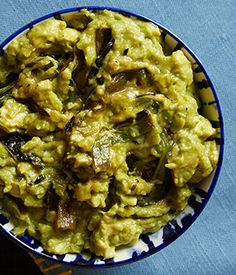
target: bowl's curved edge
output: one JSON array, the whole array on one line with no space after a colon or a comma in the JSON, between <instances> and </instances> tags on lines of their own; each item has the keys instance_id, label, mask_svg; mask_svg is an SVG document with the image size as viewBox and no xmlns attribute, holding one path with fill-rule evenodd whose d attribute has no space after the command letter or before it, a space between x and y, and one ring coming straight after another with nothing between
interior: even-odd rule
<instances>
[{"instance_id":1,"label":"bowl's curved edge","mask_svg":"<svg viewBox=\"0 0 236 275\"><path fill-rule=\"evenodd\" d=\"M194 59L199 66L200 66L201 70L209 83L215 99L218 112L219 116L220 128L220 134L221 142L220 146L219 159L211 185L207 192L209 196L201 202L201 208L196 212L192 216L191 221L187 223L184 227L180 229L176 235L168 242L160 245L151 249L147 252L141 254L134 258L117 262L113 262L112 260L105 260L105 264L93 264L73 262L69 262L54 258L48 254L41 252L36 251L25 242L24 242L14 235L9 232L0 225L0 229L6 236L26 250L38 255L38 256L42 256L49 260L65 264L70 266L74 266L84 268L100 268L124 265L125 264L132 263L150 256L164 248L181 236L194 222L200 214L205 207L210 198L218 180L223 160L224 146L224 132L222 112L216 92L212 82L209 76L202 63L195 53L177 36L168 29L161 24L156 22L148 17L131 12L125 9L103 6L83 6L79 7L76 7L64 9L54 12L48 14L38 18L32 21L19 29L11 35L0 44L0 55L4 52L4 48L15 38L34 25L54 16L57 15L82 10L80 9L97 10L103 10L105 9L124 14L124 15L129 16L133 16L142 20L150 22L154 24L167 33L181 45Z\"/></svg>"}]
</instances>

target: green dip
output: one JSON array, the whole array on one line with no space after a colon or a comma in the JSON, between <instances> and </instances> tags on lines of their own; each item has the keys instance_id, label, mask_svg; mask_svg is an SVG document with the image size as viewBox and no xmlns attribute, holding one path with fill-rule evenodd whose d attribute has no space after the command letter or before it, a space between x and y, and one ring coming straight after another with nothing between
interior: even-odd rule
<instances>
[{"instance_id":1,"label":"green dip","mask_svg":"<svg viewBox=\"0 0 236 275\"><path fill-rule=\"evenodd\" d=\"M186 207L188 199L192 193L190 183L198 183L212 172L218 160L218 151L213 138L215 131L210 122L198 113L199 103L196 87L193 80L193 71L190 63L181 50L171 52L162 40L160 29L153 24L106 10L94 13L87 10L83 10L71 14L63 15L61 19L49 19L37 25L10 43L0 61L0 197L3 204L2 212L15 225L14 234L21 235L26 232L41 241L45 250L53 254L78 253L86 249L99 256L110 258L115 256L115 249L121 246L134 244L139 238L141 234L155 232L175 217Z\"/></svg>"}]
</instances>

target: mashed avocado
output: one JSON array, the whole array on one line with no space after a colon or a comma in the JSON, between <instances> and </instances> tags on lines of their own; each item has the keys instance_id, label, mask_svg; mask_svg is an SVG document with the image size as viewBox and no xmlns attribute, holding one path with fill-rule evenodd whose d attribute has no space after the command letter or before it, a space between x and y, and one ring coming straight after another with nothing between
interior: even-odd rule
<instances>
[{"instance_id":1,"label":"mashed avocado","mask_svg":"<svg viewBox=\"0 0 236 275\"><path fill-rule=\"evenodd\" d=\"M193 78L193 71L190 63L181 50L168 53L159 28L153 24L106 10L94 13L86 10L63 15L59 19L49 19L35 26L9 44L0 60L0 195L3 204L3 212L15 225L15 233L20 235L26 232L41 241L44 248L51 253L60 254L69 252L78 253L86 249L97 255L106 258L114 257L116 247L131 245L139 239L140 234L155 232L184 209L191 194L191 183L198 183L212 172L216 165L218 157L218 151L213 137L216 131L207 119L199 114L197 91Z\"/></svg>"}]
</instances>

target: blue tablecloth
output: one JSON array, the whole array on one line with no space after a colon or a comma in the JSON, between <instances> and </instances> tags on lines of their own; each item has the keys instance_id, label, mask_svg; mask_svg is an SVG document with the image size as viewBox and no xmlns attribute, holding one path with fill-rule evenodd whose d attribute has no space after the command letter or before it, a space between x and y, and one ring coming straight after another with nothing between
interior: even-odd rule
<instances>
[{"instance_id":1,"label":"blue tablecloth","mask_svg":"<svg viewBox=\"0 0 236 275\"><path fill-rule=\"evenodd\" d=\"M119 0L115 1L109 0L31 0L0 0L0 43L23 25L36 18L53 11L76 6L91 5L107 6L124 8L144 15L164 25L180 37L199 57L205 66L215 86L222 107L225 126L225 152L222 170L215 190L207 206L201 215L186 233L165 249L151 257L130 265L108 269L82 270L76 271L72 274L83 274L98 275L117 274L121 275L134 274L236 274L236 186L235 182L236 160L234 141L236 142L236 34L236 0L197 0L190 1L184 0Z\"/></svg>"}]
</instances>

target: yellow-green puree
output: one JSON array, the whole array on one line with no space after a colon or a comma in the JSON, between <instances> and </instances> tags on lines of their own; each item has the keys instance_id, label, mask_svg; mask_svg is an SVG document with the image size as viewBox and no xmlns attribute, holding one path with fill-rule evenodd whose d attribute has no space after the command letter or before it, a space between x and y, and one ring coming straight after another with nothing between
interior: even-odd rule
<instances>
[{"instance_id":1,"label":"yellow-green puree","mask_svg":"<svg viewBox=\"0 0 236 275\"><path fill-rule=\"evenodd\" d=\"M0 196L3 206L3 212L15 226L15 233L21 235L26 231L32 236L40 240L44 248L51 253L60 254L71 252L78 253L85 249L105 258L115 257L115 248L134 244L142 233L155 232L185 208L192 192L190 183L198 183L212 172L218 160L218 151L213 137L216 131L207 119L198 113L199 105L191 64L180 50L168 53L162 39L160 30L153 24L106 10L95 13L85 10L71 14L63 15L61 19L49 19L35 26L9 44L0 60Z\"/></svg>"}]
</instances>

